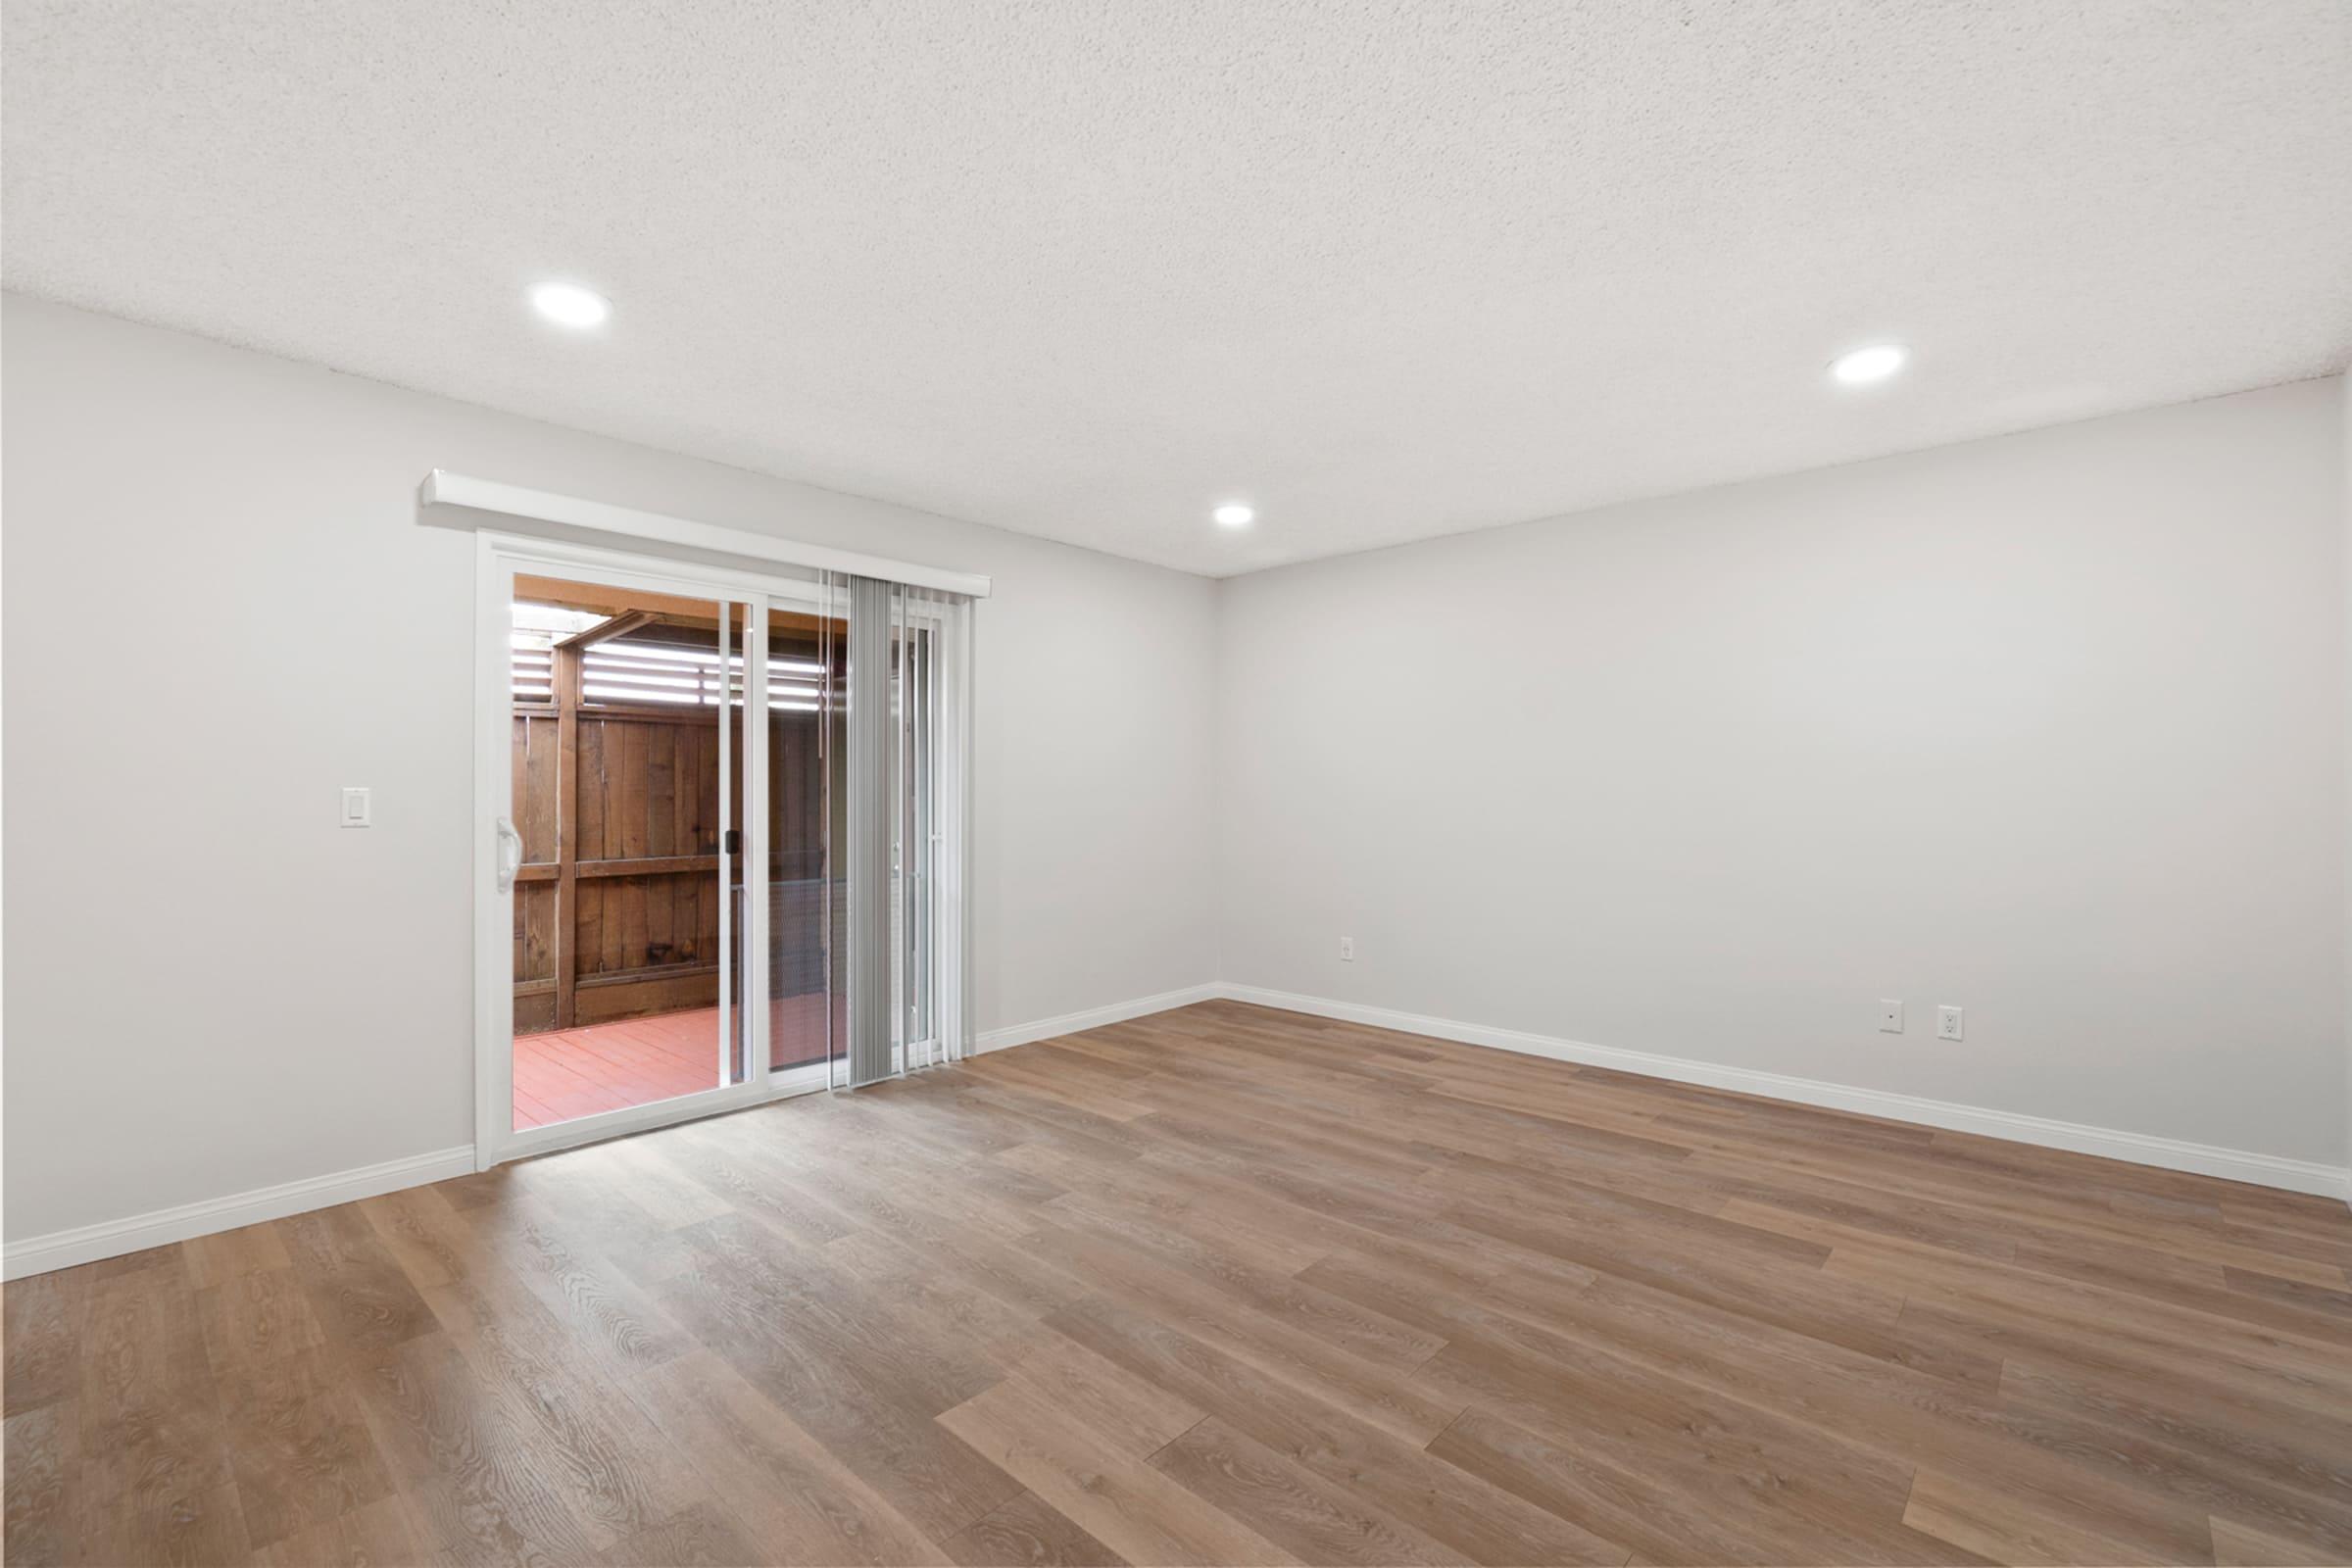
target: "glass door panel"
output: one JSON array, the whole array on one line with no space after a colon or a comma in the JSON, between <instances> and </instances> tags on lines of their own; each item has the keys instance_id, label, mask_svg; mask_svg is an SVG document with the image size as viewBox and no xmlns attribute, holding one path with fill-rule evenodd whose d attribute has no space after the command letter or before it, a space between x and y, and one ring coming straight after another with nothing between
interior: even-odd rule
<instances>
[{"instance_id":1,"label":"glass door panel","mask_svg":"<svg viewBox=\"0 0 2352 1568\"><path fill-rule=\"evenodd\" d=\"M522 839L522 864L514 883L513 1130L518 1132L654 1103L744 1081L747 1065L739 993L741 859L743 607L726 602L516 572L512 600L513 819Z\"/></svg>"},{"instance_id":2,"label":"glass door panel","mask_svg":"<svg viewBox=\"0 0 2352 1568\"><path fill-rule=\"evenodd\" d=\"M838 981L837 956L847 910L846 858L842 852L846 709L843 679L847 654L844 617L826 603L771 607L766 626L767 838L770 850L767 977L771 1072L819 1071L845 1048L847 990Z\"/></svg>"}]
</instances>

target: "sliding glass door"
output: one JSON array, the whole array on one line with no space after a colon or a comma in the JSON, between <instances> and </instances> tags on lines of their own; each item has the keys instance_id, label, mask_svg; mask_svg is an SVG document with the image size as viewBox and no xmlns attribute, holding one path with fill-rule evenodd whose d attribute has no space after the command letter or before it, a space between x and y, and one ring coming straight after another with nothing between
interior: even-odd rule
<instances>
[{"instance_id":1,"label":"sliding glass door","mask_svg":"<svg viewBox=\"0 0 2352 1568\"><path fill-rule=\"evenodd\" d=\"M854 1086L960 1057L968 1031L965 892L970 602L864 577L689 571L579 547L484 536L480 594L482 746L476 785L491 822L489 877L477 917L478 1104L483 1163L811 1088Z\"/></svg>"},{"instance_id":2,"label":"sliding glass door","mask_svg":"<svg viewBox=\"0 0 2352 1568\"><path fill-rule=\"evenodd\" d=\"M745 605L577 577L515 572L511 596L513 811L522 857L514 876L511 1130L520 1132L636 1108L746 1081L741 829Z\"/></svg>"}]
</instances>

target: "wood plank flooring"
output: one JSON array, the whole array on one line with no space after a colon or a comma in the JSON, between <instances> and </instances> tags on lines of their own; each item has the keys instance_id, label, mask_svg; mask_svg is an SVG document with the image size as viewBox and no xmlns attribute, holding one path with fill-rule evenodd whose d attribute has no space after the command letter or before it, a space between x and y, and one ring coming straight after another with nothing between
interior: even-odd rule
<instances>
[{"instance_id":1,"label":"wood plank flooring","mask_svg":"<svg viewBox=\"0 0 2352 1568\"><path fill-rule=\"evenodd\" d=\"M858 1095L809 1098L17 1283L6 1288L6 1554L9 1563L1023 1563L2343 1562L2352 1553L2352 1218L2342 1204L1221 1003L1017 1049Z\"/></svg>"}]
</instances>

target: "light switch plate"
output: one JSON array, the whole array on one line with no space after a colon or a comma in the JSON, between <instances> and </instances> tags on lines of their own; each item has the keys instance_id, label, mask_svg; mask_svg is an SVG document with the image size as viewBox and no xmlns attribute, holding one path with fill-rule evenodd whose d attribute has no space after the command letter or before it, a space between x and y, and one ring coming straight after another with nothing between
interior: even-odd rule
<instances>
[{"instance_id":1,"label":"light switch plate","mask_svg":"<svg viewBox=\"0 0 2352 1568\"><path fill-rule=\"evenodd\" d=\"M341 793L342 802L340 823L345 828L364 828L371 825L371 790L367 787L344 787Z\"/></svg>"}]
</instances>

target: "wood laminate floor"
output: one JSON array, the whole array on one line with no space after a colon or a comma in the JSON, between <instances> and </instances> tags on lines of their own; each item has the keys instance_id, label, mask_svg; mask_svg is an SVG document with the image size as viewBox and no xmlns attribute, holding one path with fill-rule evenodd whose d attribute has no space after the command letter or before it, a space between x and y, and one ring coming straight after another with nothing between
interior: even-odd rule
<instances>
[{"instance_id":1,"label":"wood laminate floor","mask_svg":"<svg viewBox=\"0 0 2352 1568\"><path fill-rule=\"evenodd\" d=\"M857 1095L809 1098L17 1283L6 1288L7 1562L36 1563L1733 1562L2321 1562L2352 1558L2352 1216L2338 1203L1241 1006L1213 1003L1034 1046Z\"/></svg>"}]
</instances>

